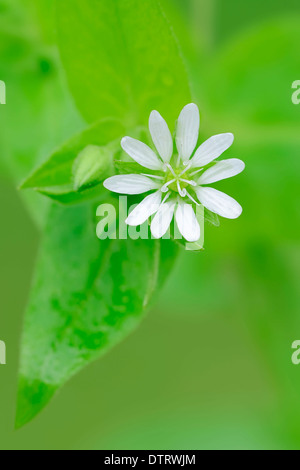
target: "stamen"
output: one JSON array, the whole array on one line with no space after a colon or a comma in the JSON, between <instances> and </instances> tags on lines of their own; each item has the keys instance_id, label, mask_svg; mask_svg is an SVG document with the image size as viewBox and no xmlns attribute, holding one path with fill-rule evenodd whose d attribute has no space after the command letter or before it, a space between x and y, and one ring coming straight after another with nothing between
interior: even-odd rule
<instances>
[{"instance_id":1,"label":"stamen","mask_svg":"<svg viewBox=\"0 0 300 470\"><path fill-rule=\"evenodd\" d=\"M179 174L179 178L184 174L185 174L187 170L185 169Z\"/></svg>"},{"instance_id":2,"label":"stamen","mask_svg":"<svg viewBox=\"0 0 300 470\"><path fill-rule=\"evenodd\" d=\"M187 197L194 203L198 206L200 206L200 205L187 191L186 193Z\"/></svg>"},{"instance_id":3,"label":"stamen","mask_svg":"<svg viewBox=\"0 0 300 470\"><path fill-rule=\"evenodd\" d=\"M162 180L166 179L165 178L161 176L159 176L148 174L141 174L144 176L151 178Z\"/></svg>"},{"instance_id":4,"label":"stamen","mask_svg":"<svg viewBox=\"0 0 300 470\"><path fill-rule=\"evenodd\" d=\"M169 191L164 198L161 204L164 204L171 195L171 192Z\"/></svg>"},{"instance_id":5,"label":"stamen","mask_svg":"<svg viewBox=\"0 0 300 470\"><path fill-rule=\"evenodd\" d=\"M172 167L169 163L166 163L165 165L171 172L174 177L176 177L176 173L174 171Z\"/></svg>"},{"instance_id":6,"label":"stamen","mask_svg":"<svg viewBox=\"0 0 300 470\"><path fill-rule=\"evenodd\" d=\"M170 185L175 182L176 182L176 179L172 179L174 180L171 180L162 186L161 190L164 194L165 193L168 191L169 184Z\"/></svg>"},{"instance_id":7,"label":"stamen","mask_svg":"<svg viewBox=\"0 0 300 470\"><path fill-rule=\"evenodd\" d=\"M177 185L178 191L181 197L185 197L186 195L186 191L185 189L181 189L180 183L181 182L177 181Z\"/></svg>"},{"instance_id":8,"label":"stamen","mask_svg":"<svg viewBox=\"0 0 300 470\"><path fill-rule=\"evenodd\" d=\"M190 169L192 165L192 161L187 161L182 164L187 168L185 168L185 172L189 170Z\"/></svg>"},{"instance_id":9,"label":"stamen","mask_svg":"<svg viewBox=\"0 0 300 470\"><path fill-rule=\"evenodd\" d=\"M195 181L191 180L181 179L180 181L195 187L197 186L197 183Z\"/></svg>"}]
</instances>

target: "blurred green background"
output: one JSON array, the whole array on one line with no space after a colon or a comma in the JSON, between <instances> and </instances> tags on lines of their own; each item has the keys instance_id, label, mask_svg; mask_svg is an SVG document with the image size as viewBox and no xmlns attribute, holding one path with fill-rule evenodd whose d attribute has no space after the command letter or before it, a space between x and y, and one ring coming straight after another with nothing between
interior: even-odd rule
<instances>
[{"instance_id":1,"label":"blurred green background","mask_svg":"<svg viewBox=\"0 0 300 470\"><path fill-rule=\"evenodd\" d=\"M42 414L20 431L13 430L15 409L20 333L40 236L38 227L42 224L45 200L40 196L20 193L15 189L22 179L57 146L83 126L69 95L54 43L51 0L0 0L0 79L7 83L7 105L0 107L0 206L1 219L0 242L1 257L0 272L1 298L0 337L7 345L7 366L0 366L0 449L300 449L300 368L291 363L291 343L300 337L300 297L299 293L300 251L299 239L300 107L291 104L292 82L300 79L300 6L297 0L273 0L242 2L235 0L161 0L182 46L191 78L195 99L201 108L203 140L210 135L229 131L235 133L235 144L228 154L243 159L247 165L245 174L217 186L240 200L245 212L236 222L223 220L220 228L206 227L205 251L199 254L182 253L175 270L155 306L134 334L99 361L90 366L68 384ZM38 207L39 218L33 220L29 207Z\"/></svg>"}]
</instances>

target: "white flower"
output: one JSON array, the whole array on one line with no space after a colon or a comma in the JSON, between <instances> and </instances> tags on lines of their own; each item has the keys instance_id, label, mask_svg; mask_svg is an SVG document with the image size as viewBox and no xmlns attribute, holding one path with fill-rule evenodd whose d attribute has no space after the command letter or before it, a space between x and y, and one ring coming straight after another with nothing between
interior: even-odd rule
<instances>
[{"instance_id":1,"label":"white flower","mask_svg":"<svg viewBox=\"0 0 300 470\"><path fill-rule=\"evenodd\" d=\"M128 225L137 226L143 224L147 219L155 214L151 224L151 232L155 238L161 238L167 232L174 216L181 234L187 241L192 242L198 241L200 237L200 228L192 204L202 205L212 212L229 219L234 219L240 216L243 208L233 199L227 195L207 185L235 176L244 170L245 165L240 159L230 159L212 163L233 144L234 136L230 133L213 136L201 145L194 154L198 139L200 124L199 108L194 104L189 104L182 111L179 117L176 133L176 145L177 151L174 152L173 138L166 122L156 110L151 113L149 121L149 127L151 135L157 154L150 147L139 141L129 137L123 138L121 144L124 151L136 162L153 172L152 174L134 174L113 176L107 179L104 183L105 188L116 193L134 195L151 192L131 213L126 221Z\"/></svg>"}]
</instances>

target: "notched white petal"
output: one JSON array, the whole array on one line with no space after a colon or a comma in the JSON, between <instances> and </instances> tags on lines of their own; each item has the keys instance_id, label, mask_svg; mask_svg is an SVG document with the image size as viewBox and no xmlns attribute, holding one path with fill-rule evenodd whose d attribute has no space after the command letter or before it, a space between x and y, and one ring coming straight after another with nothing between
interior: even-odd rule
<instances>
[{"instance_id":1,"label":"notched white petal","mask_svg":"<svg viewBox=\"0 0 300 470\"><path fill-rule=\"evenodd\" d=\"M169 229L174 213L176 202L169 201L162 203L151 224L151 232L154 238L158 239L163 237Z\"/></svg>"},{"instance_id":2,"label":"notched white petal","mask_svg":"<svg viewBox=\"0 0 300 470\"><path fill-rule=\"evenodd\" d=\"M198 181L199 184L210 184L229 178L233 177L241 173L245 168L245 163L238 159L227 159L229 160L224 160L217 163L212 167L205 171L201 176Z\"/></svg>"},{"instance_id":3,"label":"notched white petal","mask_svg":"<svg viewBox=\"0 0 300 470\"><path fill-rule=\"evenodd\" d=\"M217 190L213 188L207 187L200 187L196 189L196 193L199 200L207 209L223 217L230 219L235 219L239 217L242 212L242 208L239 203L229 196L224 193Z\"/></svg>"},{"instance_id":4,"label":"notched white petal","mask_svg":"<svg viewBox=\"0 0 300 470\"><path fill-rule=\"evenodd\" d=\"M176 212L176 222L179 230L183 237L189 242L195 242L199 240L201 233L200 226L197 220L193 207L189 204L185 203L181 201L178 205Z\"/></svg>"},{"instance_id":5,"label":"notched white petal","mask_svg":"<svg viewBox=\"0 0 300 470\"><path fill-rule=\"evenodd\" d=\"M160 160L153 150L144 143L130 137L124 137L121 142L121 145L124 151L134 160L142 166L149 169L154 170L161 170L163 166L163 162Z\"/></svg>"},{"instance_id":6,"label":"notched white petal","mask_svg":"<svg viewBox=\"0 0 300 470\"><path fill-rule=\"evenodd\" d=\"M197 105L192 103L184 107L179 117L177 125L176 140L177 149L180 157L183 161L187 161L191 156L196 146L199 137L200 119L199 109L198 109Z\"/></svg>"},{"instance_id":7,"label":"notched white petal","mask_svg":"<svg viewBox=\"0 0 300 470\"><path fill-rule=\"evenodd\" d=\"M221 134L213 136L201 145L196 152L192 160L192 167L199 168L206 165L210 163L224 153L232 144L234 140L233 134L229 133L224 133L226 134Z\"/></svg>"},{"instance_id":8,"label":"notched white petal","mask_svg":"<svg viewBox=\"0 0 300 470\"><path fill-rule=\"evenodd\" d=\"M131 174L127 175L117 175L109 178L104 181L104 187L109 190L116 193L123 194L134 195L141 194L160 187L159 183L157 183L149 178L141 175L135 174Z\"/></svg>"},{"instance_id":9,"label":"notched white petal","mask_svg":"<svg viewBox=\"0 0 300 470\"><path fill-rule=\"evenodd\" d=\"M162 196L161 190L154 193L148 196L131 212L126 221L126 224L133 226L137 226L141 225L150 217L157 212L161 204Z\"/></svg>"},{"instance_id":10,"label":"notched white petal","mask_svg":"<svg viewBox=\"0 0 300 470\"><path fill-rule=\"evenodd\" d=\"M153 142L159 154L164 162L168 163L172 157L173 151L173 139L170 131L168 126L166 122L162 117L158 111L152 111L149 121L149 128Z\"/></svg>"}]
</instances>

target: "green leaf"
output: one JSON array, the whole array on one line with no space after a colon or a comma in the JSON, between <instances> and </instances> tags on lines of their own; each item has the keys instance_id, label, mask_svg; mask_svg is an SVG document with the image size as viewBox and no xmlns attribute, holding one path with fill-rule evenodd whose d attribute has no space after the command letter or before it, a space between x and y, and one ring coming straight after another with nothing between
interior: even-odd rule
<instances>
[{"instance_id":1,"label":"green leaf","mask_svg":"<svg viewBox=\"0 0 300 470\"><path fill-rule=\"evenodd\" d=\"M58 200L63 203L77 203L90 198L99 193L99 188L93 191L90 188L86 191L78 193L74 187L74 178L73 174L75 161L83 150L88 146L93 146L102 147L102 158L108 152L110 152L111 158L111 162L113 162L113 154L117 152L120 145L119 143L125 131L123 127L119 122L112 120L103 120L95 124L71 139L52 155L49 159L33 172L33 174L23 182L20 189L34 189L43 194ZM98 173L100 183L106 176L104 173L102 179ZM95 184L98 182L94 179L90 184Z\"/></svg>"},{"instance_id":2,"label":"green leaf","mask_svg":"<svg viewBox=\"0 0 300 470\"><path fill-rule=\"evenodd\" d=\"M99 241L96 236L95 208L90 204L67 208L55 204L51 209L38 261L35 282L26 316L21 355L21 363L16 426L20 427L32 419L48 402L57 390L72 376L86 365L100 356L117 343L136 327L141 320L156 290L162 284L172 267L177 250L174 243L170 241L138 240L113 240Z\"/></svg>"},{"instance_id":3,"label":"green leaf","mask_svg":"<svg viewBox=\"0 0 300 470\"><path fill-rule=\"evenodd\" d=\"M86 146L90 145L101 146L105 146L115 139L120 138L124 135L124 127L119 123L113 120L103 120L93 125L79 134L72 138L53 154L51 155L49 159L33 172L33 174L26 179L21 186L21 189L34 188L39 188L64 185L72 183L72 172L74 161Z\"/></svg>"},{"instance_id":4,"label":"green leaf","mask_svg":"<svg viewBox=\"0 0 300 470\"><path fill-rule=\"evenodd\" d=\"M83 149L75 160L72 168L74 179L74 189L77 191L85 189L98 184L111 174L113 169L113 156L116 149L115 146L108 145L104 147L101 147L93 145L89 145Z\"/></svg>"},{"instance_id":5,"label":"green leaf","mask_svg":"<svg viewBox=\"0 0 300 470\"><path fill-rule=\"evenodd\" d=\"M84 203L84 202L96 199L98 203L106 199L107 195L107 190L106 192L101 184L88 189L79 192L73 191L73 185L57 186L52 187L48 187L37 189L37 192L61 204L68 205L74 205Z\"/></svg>"},{"instance_id":6,"label":"green leaf","mask_svg":"<svg viewBox=\"0 0 300 470\"><path fill-rule=\"evenodd\" d=\"M70 87L80 111L89 122L108 116L121 118L129 127L146 122L152 109L158 109L173 127L181 108L191 100L188 80L176 39L159 5L157 0L85 0L58 0L57 5L57 26L61 55L67 74Z\"/></svg>"}]
</instances>

